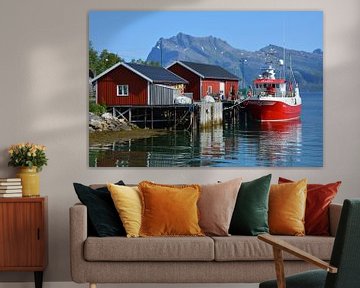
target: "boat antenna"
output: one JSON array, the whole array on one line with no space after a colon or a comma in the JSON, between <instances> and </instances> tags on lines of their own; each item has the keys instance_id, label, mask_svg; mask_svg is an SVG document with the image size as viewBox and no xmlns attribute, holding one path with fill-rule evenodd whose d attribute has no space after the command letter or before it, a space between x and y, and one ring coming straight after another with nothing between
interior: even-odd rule
<instances>
[{"instance_id":1,"label":"boat antenna","mask_svg":"<svg viewBox=\"0 0 360 288\"><path fill-rule=\"evenodd\" d=\"M292 67L292 59L291 54L289 54L290 70L292 81L293 81L296 86L297 84L296 80Z\"/></svg>"},{"instance_id":2,"label":"boat antenna","mask_svg":"<svg viewBox=\"0 0 360 288\"><path fill-rule=\"evenodd\" d=\"M284 63L282 71L283 73L283 78L286 78L286 58L285 60L286 54L285 42L284 40L283 47L283 61Z\"/></svg>"},{"instance_id":3,"label":"boat antenna","mask_svg":"<svg viewBox=\"0 0 360 288\"><path fill-rule=\"evenodd\" d=\"M282 22L282 23L283 45L283 63L284 61L283 70L283 77L285 80L286 76L286 50L285 46L286 48L285 41L285 27L284 18Z\"/></svg>"}]
</instances>

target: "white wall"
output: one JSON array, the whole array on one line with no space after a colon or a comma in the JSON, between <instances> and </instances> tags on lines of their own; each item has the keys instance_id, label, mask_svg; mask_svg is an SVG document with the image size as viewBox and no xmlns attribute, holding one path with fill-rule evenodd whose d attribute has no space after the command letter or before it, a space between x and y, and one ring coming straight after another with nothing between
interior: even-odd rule
<instances>
[{"instance_id":1,"label":"white wall","mask_svg":"<svg viewBox=\"0 0 360 288\"><path fill-rule=\"evenodd\" d=\"M5 149L14 142L30 141L48 145L49 166L41 173L41 194L49 196L49 265L45 275L45 281L69 281L68 208L77 201L72 186L72 182L95 183L124 179L127 183L136 183L144 178L161 182L198 182L203 183L229 179L240 175L250 179L271 172L276 180L279 175L293 178L308 177L310 182L325 183L331 181L342 180L343 184L336 200L341 201L346 197L359 197L360 177L359 169L360 163L360 93L358 77L360 73L360 2L356 0L335 1L315 0L292 1L286 0L222 0L142 1L96 0L34 0L30 1L12 0L0 0L0 9L0 177L14 176L15 169L7 167L8 156ZM93 9L227 9L250 10L324 10L324 75L325 79L324 100L324 167L315 169L277 168L230 168L151 169L147 168L105 168L89 169L87 161L87 73L87 12ZM0 282L11 281L32 281L31 273L0 273ZM233 37L242 37L240 32Z\"/></svg>"}]
</instances>

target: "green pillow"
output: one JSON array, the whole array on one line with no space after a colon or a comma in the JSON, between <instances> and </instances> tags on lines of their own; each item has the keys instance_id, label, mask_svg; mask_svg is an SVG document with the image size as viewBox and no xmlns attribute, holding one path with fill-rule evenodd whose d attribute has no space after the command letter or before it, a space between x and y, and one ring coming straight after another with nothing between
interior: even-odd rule
<instances>
[{"instance_id":1,"label":"green pillow","mask_svg":"<svg viewBox=\"0 0 360 288\"><path fill-rule=\"evenodd\" d=\"M242 182L237 198L229 229L229 233L233 235L251 235L255 236L262 233L269 233L268 220L268 207L269 191L271 179L271 174L267 175L249 182Z\"/></svg>"}]
</instances>

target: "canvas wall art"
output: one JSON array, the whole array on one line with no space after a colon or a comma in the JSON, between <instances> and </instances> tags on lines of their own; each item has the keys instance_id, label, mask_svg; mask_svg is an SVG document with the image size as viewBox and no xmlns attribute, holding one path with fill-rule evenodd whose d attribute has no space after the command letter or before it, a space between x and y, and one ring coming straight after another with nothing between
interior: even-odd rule
<instances>
[{"instance_id":1,"label":"canvas wall art","mask_svg":"<svg viewBox=\"0 0 360 288\"><path fill-rule=\"evenodd\" d=\"M90 11L89 16L89 43L88 47L89 65L89 167L323 167L323 13L319 11Z\"/></svg>"}]
</instances>

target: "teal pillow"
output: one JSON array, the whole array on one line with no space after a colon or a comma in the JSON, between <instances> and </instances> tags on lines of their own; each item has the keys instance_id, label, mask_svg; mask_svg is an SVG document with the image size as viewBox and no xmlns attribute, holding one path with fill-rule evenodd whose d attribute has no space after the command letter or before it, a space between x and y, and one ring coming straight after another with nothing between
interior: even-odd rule
<instances>
[{"instance_id":1,"label":"teal pillow","mask_svg":"<svg viewBox=\"0 0 360 288\"><path fill-rule=\"evenodd\" d=\"M243 182L240 187L230 225L229 234L236 235L251 235L255 236L262 233L269 233L268 220L268 202L271 178L271 174L267 175L249 182Z\"/></svg>"}]
</instances>

